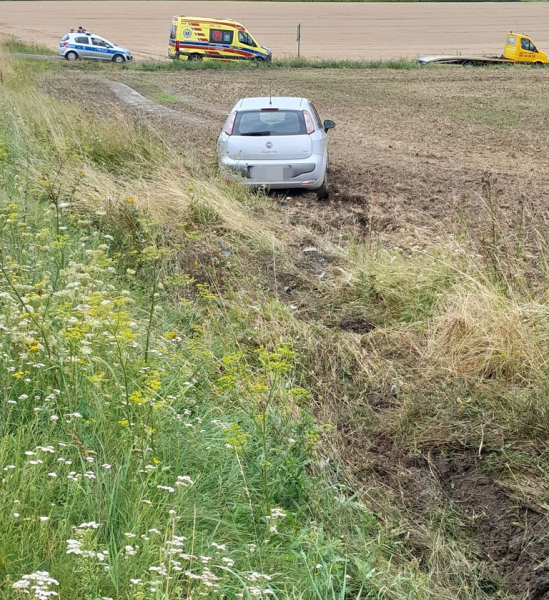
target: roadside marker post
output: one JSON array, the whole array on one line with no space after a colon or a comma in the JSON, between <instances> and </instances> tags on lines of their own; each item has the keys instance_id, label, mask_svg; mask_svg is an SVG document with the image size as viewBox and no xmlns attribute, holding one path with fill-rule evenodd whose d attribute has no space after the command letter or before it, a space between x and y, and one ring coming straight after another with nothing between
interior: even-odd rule
<instances>
[{"instance_id":1,"label":"roadside marker post","mask_svg":"<svg viewBox=\"0 0 549 600\"><path fill-rule=\"evenodd\" d=\"M300 45L301 31L301 27L300 23L298 23L297 28L297 35L296 39L297 43L297 54L298 60L300 57Z\"/></svg>"}]
</instances>

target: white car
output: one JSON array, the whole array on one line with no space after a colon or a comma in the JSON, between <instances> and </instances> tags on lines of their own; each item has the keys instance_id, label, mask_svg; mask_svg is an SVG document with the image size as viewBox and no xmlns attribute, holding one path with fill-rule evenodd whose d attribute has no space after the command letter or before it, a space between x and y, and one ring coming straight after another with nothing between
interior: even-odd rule
<instances>
[{"instance_id":1,"label":"white car","mask_svg":"<svg viewBox=\"0 0 549 600\"><path fill-rule=\"evenodd\" d=\"M74 61L80 58L85 59L105 60L112 61L116 63L122 63L133 60L133 58L130 50L112 43L105 39L95 34L86 32L84 33L67 33L61 40L58 47L58 54L70 61Z\"/></svg>"},{"instance_id":2,"label":"white car","mask_svg":"<svg viewBox=\"0 0 549 600\"><path fill-rule=\"evenodd\" d=\"M243 184L253 187L263 187L267 189L289 189L294 188L315 190L319 199L327 197L328 140L326 132L336 126L330 119L322 122L312 102L304 98L281 97L242 98L233 108L218 139L217 149L221 170L228 178L238 177Z\"/></svg>"}]
</instances>

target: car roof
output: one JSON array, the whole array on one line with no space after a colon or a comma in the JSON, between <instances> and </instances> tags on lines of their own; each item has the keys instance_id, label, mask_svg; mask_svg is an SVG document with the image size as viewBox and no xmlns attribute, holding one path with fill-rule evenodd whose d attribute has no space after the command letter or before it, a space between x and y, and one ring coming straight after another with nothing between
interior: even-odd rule
<instances>
[{"instance_id":1,"label":"car roof","mask_svg":"<svg viewBox=\"0 0 549 600\"><path fill-rule=\"evenodd\" d=\"M290 97L256 97L254 98L245 98L240 100L235 107L235 110L245 110L267 108L301 109L310 102L306 98Z\"/></svg>"}]
</instances>

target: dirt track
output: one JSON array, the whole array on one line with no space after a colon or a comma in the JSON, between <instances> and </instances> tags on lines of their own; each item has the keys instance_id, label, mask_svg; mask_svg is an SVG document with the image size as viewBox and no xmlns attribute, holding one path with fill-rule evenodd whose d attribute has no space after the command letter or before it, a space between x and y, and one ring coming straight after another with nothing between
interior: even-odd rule
<instances>
[{"instance_id":1,"label":"dirt track","mask_svg":"<svg viewBox=\"0 0 549 600\"><path fill-rule=\"evenodd\" d=\"M542 49L549 49L549 32L546 26L549 15L549 3L341 3L259 2L79 1L47 1L39 2L16 1L0 3L0 34L9 34L56 48L60 37L71 27L83 26L133 50L136 57L161 57L166 55L168 31L172 15L179 14L233 18L244 23L261 43L271 48L276 56L290 56L296 53L295 35L297 22L302 23L302 54L308 57L368 59L410 57L426 54L461 51L465 53L501 53L504 33L517 28L530 34Z\"/></svg>"}]
</instances>

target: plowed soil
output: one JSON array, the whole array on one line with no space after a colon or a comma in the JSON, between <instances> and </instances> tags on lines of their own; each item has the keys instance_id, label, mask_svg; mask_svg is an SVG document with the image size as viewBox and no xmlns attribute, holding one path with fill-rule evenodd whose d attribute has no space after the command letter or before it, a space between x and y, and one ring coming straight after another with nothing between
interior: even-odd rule
<instances>
[{"instance_id":1,"label":"plowed soil","mask_svg":"<svg viewBox=\"0 0 549 600\"><path fill-rule=\"evenodd\" d=\"M147 113L146 117L170 132L173 142L190 146L209 164L215 163L215 141L232 106L241 97L273 94L303 96L313 99L322 118L335 119L336 129L330 132L330 204L320 208L312 194L304 194L288 202L288 210L303 210L309 217L323 213L316 226L321 229L353 224L361 235L373 231L405 250L415 246L425 248L435 244L438 236L469 234L481 244L497 244L505 254L508 234L520 230L533 252L539 235L549 235L546 212L549 201L549 156L546 150L549 139L549 99L546 94L549 71L508 67L472 69L458 67L408 71L380 70L304 70L188 71L169 74L122 72L110 76L154 100L160 92L171 95L173 101L165 104L171 117ZM58 94L98 106L110 95L113 82L105 79L98 85L97 79L106 75L80 75L71 70L71 75L49 80L49 86L59 86ZM111 110L123 101L114 99L110 104Z\"/></svg>"},{"instance_id":2,"label":"plowed soil","mask_svg":"<svg viewBox=\"0 0 549 600\"><path fill-rule=\"evenodd\" d=\"M432 246L438 236L469 234L480 243L497 243L504 253L507 233L523 229L534 245L539 234L546 234L545 214L549 196L549 156L546 152L549 128L549 100L546 93L549 70L505 68L485 69L444 68L412 71L264 71L230 72L193 71L175 74L121 74L120 80L154 98L154 90L167 92L179 101L166 105L184 115L202 118L202 125L179 123L171 133L185 143L191 143L209 164L215 161L215 142L227 113L240 97L274 94L312 97L322 117L336 120L336 129L330 132L330 162L331 212L324 217L329 228L332 214L338 228L347 221L364 224L403 248ZM310 212L309 201L318 212L318 204L311 194L296 198Z\"/></svg>"},{"instance_id":3,"label":"plowed soil","mask_svg":"<svg viewBox=\"0 0 549 600\"><path fill-rule=\"evenodd\" d=\"M530 33L542 49L549 49L549 35L546 25L549 15L549 5L543 2L531 3L405 3L253 2L93 1L2 2L0 13L0 33L9 34L56 48L60 38L72 27L82 26L132 50L136 57L164 57L167 52L167 38L172 16L177 14L221 18L231 18L244 23L260 43L272 49L275 57L292 56L296 54L296 26L300 21L302 29L301 55L308 57L367 59L414 57L423 54L454 53L479 53L502 54L505 33L516 28Z\"/></svg>"}]
</instances>

